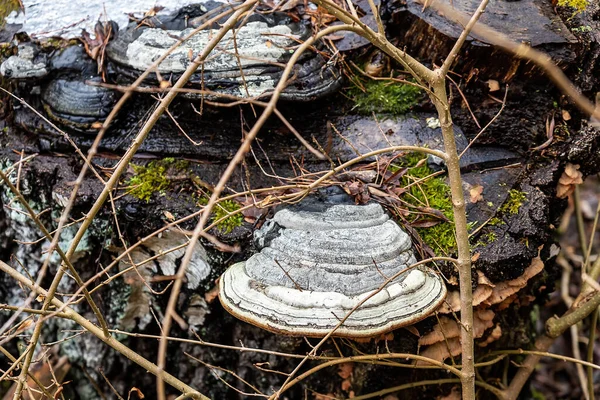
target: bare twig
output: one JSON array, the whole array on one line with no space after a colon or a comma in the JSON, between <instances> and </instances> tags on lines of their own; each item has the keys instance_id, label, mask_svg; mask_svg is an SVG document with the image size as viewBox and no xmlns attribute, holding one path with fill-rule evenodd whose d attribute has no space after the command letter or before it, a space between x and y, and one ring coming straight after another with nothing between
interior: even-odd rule
<instances>
[{"instance_id":1,"label":"bare twig","mask_svg":"<svg viewBox=\"0 0 600 400\"><path fill-rule=\"evenodd\" d=\"M63 309L66 316L102 341L140 366L155 375L162 374L164 381L178 390L185 394L192 394L198 398L204 400L210 400L172 375L160 370L156 365L141 356L116 339L111 336L106 336L102 330L84 317L76 312L59 300L53 297L51 301L52 305L59 309ZM0 270L10 276L16 281L39 295L49 298L49 293L46 291L5 263L0 260Z\"/></svg>"}]
</instances>

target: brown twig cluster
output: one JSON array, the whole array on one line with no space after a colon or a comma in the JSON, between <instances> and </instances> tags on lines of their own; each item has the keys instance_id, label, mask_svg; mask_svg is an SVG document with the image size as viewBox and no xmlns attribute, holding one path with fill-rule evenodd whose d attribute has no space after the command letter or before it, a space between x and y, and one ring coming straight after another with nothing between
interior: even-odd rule
<instances>
[{"instance_id":1,"label":"brown twig cluster","mask_svg":"<svg viewBox=\"0 0 600 400\"><path fill-rule=\"evenodd\" d=\"M2 327L2 344L16 335L8 328L24 313L34 315L33 332L20 358L15 358L0 345L0 351L12 361L12 368L2 372L4 378L20 367L13 398L20 399L24 391L33 399L31 381L48 397L54 396L30 371L44 324L50 318L66 318L78 324L84 332L95 336L121 354L156 376L158 399L166 399L165 383L182 393L179 398L208 399L204 395L167 372L166 355L168 342L180 340L170 336L172 322L177 319L176 305L195 246L201 237L218 242L207 232L220 221L208 223L213 209L219 202L244 195L253 196L254 202L236 212L241 212L252 207L267 207L277 202L296 202L315 189L328 184L335 176L370 157L397 152L420 152L435 155L446 162L451 191L457 246L457 258L441 257L423 260L418 263L442 260L455 264L459 275L460 293L460 350L463 365L450 365L420 355L389 353L326 359L317 352L336 330L334 329L305 356L280 353L275 355L301 359L277 392L263 396L275 400L291 387L324 368L350 362L366 362L405 367L409 366L391 360L400 359L419 360L419 364L409 368L441 368L455 375L457 379L426 381L356 397L367 399L418 385L460 382L463 399L474 400L476 385L503 399L515 399L540 359L547 354L550 344L566 330L596 310L600 304L600 294L591 282L565 315L548 321L546 333L535 342L536 351L529 352L520 369L507 387L498 387L476 379L475 367L500 361L505 355L486 363L476 364L473 331L474 323L471 255L461 175L447 90L447 76L470 32L476 32L481 36L495 38L492 42L509 51L535 62L586 112L593 113L594 107L578 94L558 69L544 56L524 45L517 45L476 23L487 5L488 0L483 0L474 14L468 18L440 2L433 5L460 22L466 27L441 66L430 69L388 41L375 2L368 0L376 20L377 32L362 23L351 2L343 6L331 0L314 0L317 4L344 24L322 28L295 50L269 100L238 100L233 104L246 103L261 106L263 110L214 188L207 204L197 212L166 225L160 232L175 227L184 222L199 218L197 225L189 235L184 258L170 287L171 293L161 324L161 332L156 363L144 358L114 338L115 333L126 334L110 328L91 294L106 282L93 286L123 259L128 257L134 271L153 259L136 264L130 257L131 252L158 232L130 246L115 260L86 282L81 279L71 262L78 245L107 200L113 202L113 193L133 157L150 131L178 94L186 90L186 83L223 37L254 10L259 0L247 0L243 4L223 11L192 32L184 41L202 29L229 14L228 19L172 87L159 89L164 95L106 181L94 170L92 163L101 139L123 105L142 82L181 42L173 46L130 86L123 89L125 93L104 123L86 157L80 154L85 161L54 232L48 230L11 180L10 173L0 171L0 178L20 203L50 244L48 254L56 252L63 261L47 290L40 286L47 271L50 257L46 259L36 280L25 276L4 262L0 262L0 269L29 291L29 298L21 305L0 305L0 309L14 311L9 324ZM443 136L444 151L412 146L395 146L361 155L326 172L274 189L253 189L245 193L222 196L228 181L250 151L254 140L269 117L274 114L291 127L276 107L280 93L286 87L294 66L303 53L324 37L343 30L354 32L366 38L402 66L428 94L438 114ZM82 221L68 250L64 253L58 246L62 231L68 223L71 210L89 168L104 185L93 206ZM79 287L67 302L60 301L55 294L67 270ZM96 319L97 325L74 310L73 304L86 300ZM600 261L589 267L588 278L595 283L600 273ZM198 340L192 343L228 348L233 351L262 351L208 343ZM310 360L322 360L321 364L302 373L301 368ZM316 157L323 157L322 153L311 146L296 133L298 138ZM44 300L41 309L30 307L34 297ZM127 271L123 271L108 278L115 279ZM349 314L340 319L340 326ZM265 195L277 192L277 196Z\"/></svg>"}]
</instances>

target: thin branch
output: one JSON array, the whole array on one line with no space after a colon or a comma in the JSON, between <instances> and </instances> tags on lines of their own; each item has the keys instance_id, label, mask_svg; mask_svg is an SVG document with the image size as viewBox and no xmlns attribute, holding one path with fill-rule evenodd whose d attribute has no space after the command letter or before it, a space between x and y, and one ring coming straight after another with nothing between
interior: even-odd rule
<instances>
[{"instance_id":1,"label":"thin branch","mask_svg":"<svg viewBox=\"0 0 600 400\"><path fill-rule=\"evenodd\" d=\"M163 323L164 337L160 340L157 365L162 369L166 362L166 352L168 343L166 339L170 331L172 318L188 265L192 258L195 247L213 208L231 176L248 152L253 141L262 127L274 110L280 94L285 87L293 67L302 53L308 49L313 43L322 37L340 30L355 30L356 28L343 25L326 28L316 35L306 40L294 53L287 64L267 106L251 130L246 136L244 141L221 176L219 182L215 187L201 217L190 238L190 242L177 273L168 303L165 312ZM164 391L158 376L157 387L160 400L164 400Z\"/></svg>"},{"instance_id":2,"label":"thin branch","mask_svg":"<svg viewBox=\"0 0 600 400\"><path fill-rule=\"evenodd\" d=\"M172 375L160 370L156 365L141 356L113 337L111 336L106 336L102 330L87 319L72 309L56 298L52 298L51 302L56 308L63 309L66 316L109 346L146 370L155 375L162 374L165 382L185 394L193 394L196 398L204 400L211 400ZM4 262L0 261L0 270L24 286L42 296L49 298L49 292L37 286L29 279Z\"/></svg>"},{"instance_id":3,"label":"thin branch","mask_svg":"<svg viewBox=\"0 0 600 400\"><path fill-rule=\"evenodd\" d=\"M472 30L485 10L487 6L489 0L482 0L477 9L472 15L469 21L446 58L440 70L444 77L448 72L451 66L454 62L458 55L464 43Z\"/></svg>"}]
</instances>

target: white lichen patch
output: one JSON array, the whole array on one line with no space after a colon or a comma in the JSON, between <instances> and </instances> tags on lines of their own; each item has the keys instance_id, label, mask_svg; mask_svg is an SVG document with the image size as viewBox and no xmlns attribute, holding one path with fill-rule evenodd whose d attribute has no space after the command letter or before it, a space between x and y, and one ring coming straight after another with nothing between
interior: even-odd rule
<instances>
[{"instance_id":1,"label":"white lichen patch","mask_svg":"<svg viewBox=\"0 0 600 400\"><path fill-rule=\"evenodd\" d=\"M232 31L227 34L203 64L203 70L207 72L230 71L239 71L240 66L244 68L255 66L263 66L279 61L288 47L295 45L298 36L293 35L290 27L283 25L277 25L270 28L265 22L255 21L246 24L235 32L235 43ZM127 45L127 50L124 56L115 51L110 51L109 55L121 63L137 70L144 71L170 47L191 32L193 28L189 28L182 31L175 31L156 29L147 29L135 40ZM200 32L175 50L158 67L160 73L181 73L188 67L194 57L202 51L213 37L215 32L211 30L206 30Z\"/></svg>"},{"instance_id":2,"label":"white lichen patch","mask_svg":"<svg viewBox=\"0 0 600 400\"><path fill-rule=\"evenodd\" d=\"M153 272L160 273L167 276L176 274L180 263L184 256L186 249L187 240L186 236L175 232L167 231L159 237L154 237L150 239L130 253L132 260L137 264L145 262L154 256L159 255L156 259L139 266L144 269L151 268ZM206 251L199 242L194 248L194 252L186 271L186 287L189 289L196 289L202 281L210 274L211 268L208 262L208 257ZM126 257L122 262L121 268L125 268L129 266L129 261ZM156 270L157 265L160 270Z\"/></svg>"},{"instance_id":3,"label":"white lichen patch","mask_svg":"<svg viewBox=\"0 0 600 400\"><path fill-rule=\"evenodd\" d=\"M243 79L241 77L237 79L240 85L239 88L241 97L255 97L263 94L269 91L273 91L275 87L276 83L272 78L266 77L263 79L257 79L250 81Z\"/></svg>"},{"instance_id":4,"label":"white lichen patch","mask_svg":"<svg viewBox=\"0 0 600 400\"><path fill-rule=\"evenodd\" d=\"M7 17L6 22L10 24L23 24L21 30L36 38L56 37L71 38L79 37L83 28L93 34L95 24L98 20L102 21L111 20L117 23L120 29L124 29L129 22L128 13L135 13L141 15L150 10L156 5L163 7L156 15L167 15L189 4L203 3L203 0L162 0L158 3L153 1L141 0L115 1L107 2L85 1L74 2L70 0L22 0L25 11L20 13L14 12Z\"/></svg>"}]
</instances>

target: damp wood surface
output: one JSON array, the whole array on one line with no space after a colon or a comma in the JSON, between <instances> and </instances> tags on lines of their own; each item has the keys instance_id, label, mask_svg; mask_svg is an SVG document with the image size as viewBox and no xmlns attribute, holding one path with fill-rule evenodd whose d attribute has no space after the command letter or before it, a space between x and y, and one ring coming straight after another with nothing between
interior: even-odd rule
<instances>
[{"instance_id":1,"label":"damp wood surface","mask_svg":"<svg viewBox=\"0 0 600 400\"><path fill-rule=\"evenodd\" d=\"M479 121L475 122L454 85L452 99L458 147L463 150L500 109L506 82L509 86L505 110L461 159L469 222L477 232L472 238L478 311L479 350L529 347L536 329L531 309L545 302L560 271L553 260L554 227L558 226L567 201L556 197L557 185L569 162L586 176L600 172L600 134L538 71L476 38L471 38L455 66L457 80ZM169 108L179 127L167 116L161 117L123 178L114 201L118 225L126 243L132 244L176 219L199 210L243 139L243 131L253 124L260 107L217 108L199 104L181 98ZM270 119L248 156L229 182L227 194L254 188L268 188L287 183L284 178L330 170L332 166L364 153L394 145L422 145L441 150L440 129L427 118L435 118L433 108L421 100L405 115L359 115L346 91L308 103L281 102L279 109L302 136L332 159L318 162L279 120ZM253 207L238 221L231 222L232 230L215 228L211 232L228 245L240 245L241 253L224 253L203 239L204 252L195 253L195 262L177 306L185 322L206 342L306 355L317 341L271 333L233 318L218 302L216 281L229 266L244 261L257 252L252 236L257 224L271 217L268 210ZM20 172L20 187L34 206L49 226L55 227L57 214L70 194L82 163L71 147L49 124L15 101L3 96L0 106L0 165L4 169L19 161L20 153L37 154ZM482 20L549 53L588 96L600 89L597 72L600 43L597 8L572 18L565 11L558 17L546 1L524 0L515 2L494 2ZM230 370L267 394L286 379L256 367L290 372L299 360L269 354L229 350L173 341L168 348L168 370L213 399L244 397L223 383L211 369L187 358L183 352ZM64 342L59 351L70 359L69 394L90 399L99 397L86 375L89 371L100 381L99 367L122 395L133 387L144 388L146 398L153 398L154 378L91 337L83 335ZM363 394L418 380L444 377L436 372L356 363L352 366L325 369L289 391L289 399L304 398L305 390L341 397ZM451 47L459 30L411 1L382 6L390 36L425 63L439 62ZM111 281L95 294L112 325L134 332L161 335L152 313L165 310L167 298L148 291L135 272ZM0 259L17 258L35 274L45 245L29 220L7 206L17 201L2 187L0 219ZM147 94L136 94L102 142L94 164L106 178L156 102ZM75 264L85 280L98 272L98 265L109 265L122 250L111 206L104 207L76 256ZM428 318L368 344L337 339L321 349L326 356L392 352L418 353L421 337L438 331L436 318ZM398 181L383 184L375 157L333 178L337 185L380 203L392 210L399 205L388 198ZM43 92L63 74L52 67L32 81L3 79L1 83L45 115ZM143 274L157 293L165 289L182 256L180 250L171 257L158 257ZM158 181L167 184L136 198L130 188L142 167L171 158ZM103 186L88 173L74 205L73 219L84 216ZM171 233L146 243L132 256L137 260L158 255L162 250L182 244L183 238ZM156 339L119 336L121 340L152 361L156 357ZM58 122L85 153L94 139L93 133ZM19 289L7 276L0 276L0 297L16 303L21 299ZM47 342L66 338L74 324L59 321L49 323ZM407 392L414 399L427 399L450 393L451 385ZM349 59L362 60L369 47L346 35ZM79 67L64 74L71 76L94 70L95 63L75 62L70 55L66 64ZM538 150L548 139L545 122L554 118L557 126L552 143ZM457 292L452 267L440 264L440 270L449 277L448 292ZM175 325L171 334L184 339L197 339L191 331ZM238 379L224 377L237 390L248 390ZM456 5L467 12L477 3L470 0ZM489 80L497 80L502 90L490 92ZM494 365L486 374L500 377L501 368ZM251 199L234 199L238 207L251 204ZM448 314L440 319L449 331L456 328L447 323ZM182 229L193 230L194 220L182 224ZM74 284L67 282L61 291L74 291ZM2 59L17 52L10 46ZM127 259L116 268L127 269ZM593 30L580 33L585 25ZM8 349L17 354L16 344ZM571 119L562 118L568 110ZM485 307L495 309L492 316ZM185 137L180 128L197 144Z\"/></svg>"}]
</instances>

